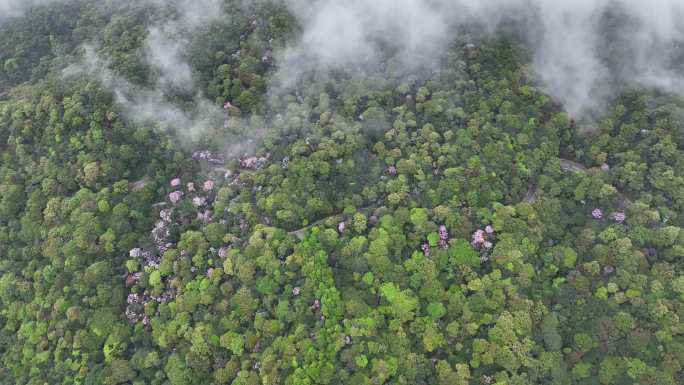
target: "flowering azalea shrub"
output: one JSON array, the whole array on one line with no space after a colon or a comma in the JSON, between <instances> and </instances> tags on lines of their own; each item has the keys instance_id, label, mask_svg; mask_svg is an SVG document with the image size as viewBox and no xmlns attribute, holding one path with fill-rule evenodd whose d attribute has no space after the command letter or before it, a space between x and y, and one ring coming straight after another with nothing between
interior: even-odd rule
<instances>
[{"instance_id":1,"label":"flowering azalea shrub","mask_svg":"<svg viewBox=\"0 0 684 385\"><path fill-rule=\"evenodd\" d=\"M129 293L127 300L126 316L130 322L148 325L151 318L146 309L152 308L154 303L159 304L175 301L177 296L177 289L173 283L176 277L168 271L170 267L180 262L182 258L188 256L189 251L185 245L189 245L182 237L178 239L176 235L188 230L187 219L188 211L193 212L197 220L196 226L207 231L212 224L223 225L227 224L227 219L215 219L215 211L218 195L216 191L217 183L211 179L206 179L201 185L201 190L196 190L194 181L186 183L184 190L174 190L168 194L168 202L162 205L167 207L158 211L159 218L151 232L150 237L153 247L149 249L135 247L129 251L129 256L137 268L130 271L127 284L137 291ZM228 256L226 245L218 248L209 247L209 257L216 255L218 260L225 260ZM195 264L206 266L204 262L194 260L198 255L193 256L193 264L189 271L194 275L203 273ZM172 178L169 184L174 189L181 186L181 178ZM243 234L249 230L245 221L240 219L238 227ZM210 160L211 153L207 152L198 154L195 159ZM207 266L203 274L211 277L215 269ZM225 184L234 184L239 175L230 174L234 178L224 181ZM149 281L142 286L140 280L144 277ZM227 217L222 212L217 217ZM159 315L158 307L154 315Z\"/></svg>"}]
</instances>

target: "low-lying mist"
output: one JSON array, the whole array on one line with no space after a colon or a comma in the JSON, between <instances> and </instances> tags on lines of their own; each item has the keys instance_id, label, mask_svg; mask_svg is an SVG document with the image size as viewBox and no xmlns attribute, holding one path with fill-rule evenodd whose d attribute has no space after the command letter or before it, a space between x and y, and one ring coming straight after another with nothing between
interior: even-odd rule
<instances>
[{"instance_id":1,"label":"low-lying mist","mask_svg":"<svg viewBox=\"0 0 684 385\"><path fill-rule=\"evenodd\" d=\"M331 0L285 0L285 4L296 16L302 26L301 38L283 54L280 77L292 83L306 71L316 68L344 69L383 59L377 54L389 46L396 50L407 70L423 67L437 67L443 53L459 32L475 27L483 36L472 35L479 39L495 37L501 26L513 24L532 53L532 67L535 75L547 92L561 103L573 117L579 118L600 111L607 98L623 87L656 87L672 92L681 92L683 78L680 65L671 54L684 45L684 3L676 0L659 0L651 2L631 0L352 0L343 2Z\"/></svg>"},{"instance_id":2,"label":"low-lying mist","mask_svg":"<svg viewBox=\"0 0 684 385\"><path fill-rule=\"evenodd\" d=\"M592 118L601 112L609 100L623 90L636 87L655 88L680 95L684 85L681 63L684 55L676 55L684 46L684 4L675 0L642 1L636 0L376 0L242 0L244 6L268 3L286 7L295 17L300 27L299 36L285 47L274 52L275 70L269 81L269 100L276 100L307 76L322 77L333 71L354 74L368 68L385 68L389 54L397 72L406 76L425 70L438 71L446 50L456 40L475 43L500 36L505 29L507 38L519 39L529 48L531 73L544 90L562 105L573 118L580 119ZM148 5L173 11L174 17L150 25L141 53L155 75L152 87L145 89L133 86L109 71L92 71L93 62L101 64L107 60L96 56L96 49L87 48L84 69L97 76L113 90L124 109L134 120L157 120L189 137L198 137L221 120L222 109L203 96L187 56L192 35L197 29L231 17L225 11L225 5L234 1L206 0L189 2L180 0L147 0ZM15 17L29 7L51 0L0 0L0 9ZM179 90L194 96L189 106L174 106L166 95Z\"/></svg>"}]
</instances>

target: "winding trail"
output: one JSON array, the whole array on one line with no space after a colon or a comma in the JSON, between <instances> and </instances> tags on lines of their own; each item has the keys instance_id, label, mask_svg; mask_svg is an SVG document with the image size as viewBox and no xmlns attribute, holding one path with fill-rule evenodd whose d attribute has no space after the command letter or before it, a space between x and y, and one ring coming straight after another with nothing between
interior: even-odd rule
<instances>
[{"instance_id":1,"label":"winding trail","mask_svg":"<svg viewBox=\"0 0 684 385\"><path fill-rule=\"evenodd\" d=\"M522 202L533 204L537 201L537 197L536 194L537 194L535 186L530 186L528 190L522 200Z\"/></svg>"},{"instance_id":2,"label":"winding trail","mask_svg":"<svg viewBox=\"0 0 684 385\"><path fill-rule=\"evenodd\" d=\"M132 189L135 190L141 189L148 185L150 181L148 177L149 176L145 176L140 179L139 180L132 183Z\"/></svg>"},{"instance_id":3,"label":"winding trail","mask_svg":"<svg viewBox=\"0 0 684 385\"><path fill-rule=\"evenodd\" d=\"M327 220L331 218L337 217L342 215L342 213L337 213L321 219L314 222L314 223L292 231L289 231L288 234L296 237L301 240L305 238L305 230L317 224ZM368 206L357 209L357 213L361 213L368 214L378 207L372 206Z\"/></svg>"},{"instance_id":4,"label":"winding trail","mask_svg":"<svg viewBox=\"0 0 684 385\"><path fill-rule=\"evenodd\" d=\"M560 166L563 171L578 172L583 172L587 170L587 168L585 165L566 159L560 158Z\"/></svg>"},{"instance_id":5,"label":"winding trail","mask_svg":"<svg viewBox=\"0 0 684 385\"><path fill-rule=\"evenodd\" d=\"M305 237L305 233L306 227L302 228L300 228L300 229L289 232L288 233L288 234L296 237L301 240L303 240Z\"/></svg>"},{"instance_id":6,"label":"winding trail","mask_svg":"<svg viewBox=\"0 0 684 385\"><path fill-rule=\"evenodd\" d=\"M563 171L568 172L572 172L577 173L586 172L590 168L583 164L567 159L559 158L560 166ZM532 204L536 202L537 198L536 186L530 186L522 201L528 203ZM618 206L619 210L626 210L632 205L632 201L628 197L627 195L619 191L618 190L618 194L620 198L620 202Z\"/></svg>"}]
</instances>

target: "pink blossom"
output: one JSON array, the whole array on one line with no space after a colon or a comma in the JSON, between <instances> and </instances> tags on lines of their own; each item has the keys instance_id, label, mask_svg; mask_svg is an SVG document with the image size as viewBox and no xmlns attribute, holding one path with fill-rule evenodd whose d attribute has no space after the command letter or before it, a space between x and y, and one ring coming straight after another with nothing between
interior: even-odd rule
<instances>
[{"instance_id":1,"label":"pink blossom","mask_svg":"<svg viewBox=\"0 0 684 385\"><path fill-rule=\"evenodd\" d=\"M210 180L206 180L203 184L203 190L206 191L210 191L214 189L214 181Z\"/></svg>"},{"instance_id":2,"label":"pink blossom","mask_svg":"<svg viewBox=\"0 0 684 385\"><path fill-rule=\"evenodd\" d=\"M227 254L227 249L225 247L221 247L218 251L218 256L223 259L226 258Z\"/></svg>"},{"instance_id":3,"label":"pink blossom","mask_svg":"<svg viewBox=\"0 0 684 385\"><path fill-rule=\"evenodd\" d=\"M160 211L160 217L163 221L167 222L171 222L172 218L173 217L171 217L173 209L165 209Z\"/></svg>"},{"instance_id":4,"label":"pink blossom","mask_svg":"<svg viewBox=\"0 0 684 385\"><path fill-rule=\"evenodd\" d=\"M480 229L479 229L475 231L472 236L472 240L473 244L481 244L485 242L484 235L484 231Z\"/></svg>"},{"instance_id":5,"label":"pink blossom","mask_svg":"<svg viewBox=\"0 0 684 385\"><path fill-rule=\"evenodd\" d=\"M207 160L211 158L211 152L207 150L203 150L198 152L193 153L193 159Z\"/></svg>"},{"instance_id":6,"label":"pink blossom","mask_svg":"<svg viewBox=\"0 0 684 385\"><path fill-rule=\"evenodd\" d=\"M194 183L190 182L188 183L187 184L187 188L188 192L194 192L195 190Z\"/></svg>"},{"instance_id":7,"label":"pink blossom","mask_svg":"<svg viewBox=\"0 0 684 385\"><path fill-rule=\"evenodd\" d=\"M338 230L341 234L342 233L345 231L345 224L344 222L340 222L338 225Z\"/></svg>"},{"instance_id":8,"label":"pink blossom","mask_svg":"<svg viewBox=\"0 0 684 385\"><path fill-rule=\"evenodd\" d=\"M448 232L446 226L442 225L439 228L439 232L440 238L448 238Z\"/></svg>"},{"instance_id":9,"label":"pink blossom","mask_svg":"<svg viewBox=\"0 0 684 385\"><path fill-rule=\"evenodd\" d=\"M241 166L245 168L257 168L259 163L259 159L255 156L251 156L243 159L241 159Z\"/></svg>"},{"instance_id":10,"label":"pink blossom","mask_svg":"<svg viewBox=\"0 0 684 385\"><path fill-rule=\"evenodd\" d=\"M180 186L181 182L181 179L179 178L175 178L171 180L170 184L172 187L176 187Z\"/></svg>"},{"instance_id":11,"label":"pink blossom","mask_svg":"<svg viewBox=\"0 0 684 385\"><path fill-rule=\"evenodd\" d=\"M139 248L133 248L135 249L131 249L129 252L130 257L134 258L138 258L141 256L142 252L143 251Z\"/></svg>"},{"instance_id":12,"label":"pink blossom","mask_svg":"<svg viewBox=\"0 0 684 385\"><path fill-rule=\"evenodd\" d=\"M196 207L202 206L206 204L206 199L203 197L194 197L192 200L193 205L198 206Z\"/></svg>"},{"instance_id":13,"label":"pink blossom","mask_svg":"<svg viewBox=\"0 0 684 385\"><path fill-rule=\"evenodd\" d=\"M183 194L181 191L175 191L171 193L168 195L170 201L175 204L176 203L180 200Z\"/></svg>"},{"instance_id":14,"label":"pink blossom","mask_svg":"<svg viewBox=\"0 0 684 385\"><path fill-rule=\"evenodd\" d=\"M293 287L292 293L294 296L298 296L301 292L301 288L299 287L295 287L294 289Z\"/></svg>"},{"instance_id":15,"label":"pink blossom","mask_svg":"<svg viewBox=\"0 0 684 385\"><path fill-rule=\"evenodd\" d=\"M231 103L228 101L226 101L223 107L224 109L228 109L232 107L233 107Z\"/></svg>"},{"instance_id":16,"label":"pink blossom","mask_svg":"<svg viewBox=\"0 0 684 385\"><path fill-rule=\"evenodd\" d=\"M202 213L198 213L197 215L198 219L205 223L210 221L211 216L211 212L207 210L206 210Z\"/></svg>"},{"instance_id":17,"label":"pink blossom","mask_svg":"<svg viewBox=\"0 0 684 385\"><path fill-rule=\"evenodd\" d=\"M440 247L445 248L447 247L447 243L449 239L448 232L446 226L442 225L441 225L439 229L439 236L440 238L439 243Z\"/></svg>"},{"instance_id":18,"label":"pink blossom","mask_svg":"<svg viewBox=\"0 0 684 385\"><path fill-rule=\"evenodd\" d=\"M249 230L250 225L244 218L240 220L240 222L239 227L242 232L245 233Z\"/></svg>"},{"instance_id":19,"label":"pink blossom","mask_svg":"<svg viewBox=\"0 0 684 385\"><path fill-rule=\"evenodd\" d=\"M317 309L319 309L321 304L320 305L320 301L319 299L315 299L313 303L312 308Z\"/></svg>"},{"instance_id":20,"label":"pink blossom","mask_svg":"<svg viewBox=\"0 0 684 385\"><path fill-rule=\"evenodd\" d=\"M423 252L426 257L430 255L430 249L429 244L425 243L421 246L421 248Z\"/></svg>"},{"instance_id":21,"label":"pink blossom","mask_svg":"<svg viewBox=\"0 0 684 385\"><path fill-rule=\"evenodd\" d=\"M626 218L626 216L624 212L613 212L615 213L611 213L610 218L619 223L622 223Z\"/></svg>"},{"instance_id":22,"label":"pink blossom","mask_svg":"<svg viewBox=\"0 0 684 385\"><path fill-rule=\"evenodd\" d=\"M606 163L603 163L600 168L601 168L602 171L606 172L610 170L610 166Z\"/></svg>"},{"instance_id":23,"label":"pink blossom","mask_svg":"<svg viewBox=\"0 0 684 385\"><path fill-rule=\"evenodd\" d=\"M492 242L488 241L485 241L483 244L484 248L487 249L491 249L493 246Z\"/></svg>"},{"instance_id":24,"label":"pink blossom","mask_svg":"<svg viewBox=\"0 0 684 385\"><path fill-rule=\"evenodd\" d=\"M494 232L494 230L492 226L491 225L487 225L485 228L485 232L488 234L493 234Z\"/></svg>"},{"instance_id":25,"label":"pink blossom","mask_svg":"<svg viewBox=\"0 0 684 385\"><path fill-rule=\"evenodd\" d=\"M592 212L592 217L595 219L602 219L603 217L603 211L599 208L595 208Z\"/></svg>"}]
</instances>

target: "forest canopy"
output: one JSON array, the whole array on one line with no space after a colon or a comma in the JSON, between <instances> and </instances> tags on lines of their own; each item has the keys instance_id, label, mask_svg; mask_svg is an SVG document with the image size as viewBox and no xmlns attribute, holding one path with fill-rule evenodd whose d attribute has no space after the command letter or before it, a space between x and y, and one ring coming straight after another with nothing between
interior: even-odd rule
<instances>
[{"instance_id":1,"label":"forest canopy","mask_svg":"<svg viewBox=\"0 0 684 385\"><path fill-rule=\"evenodd\" d=\"M280 1L82 0L0 1L0 238L0 384L131 385L497 384L675 385L684 383L684 104L680 92L684 39L672 25L683 12L673 1L653 6L653 17L628 0L570 7L566 0L553 7L534 1L525 13L519 1L492 0L489 7L469 1ZM566 23L555 32L547 29L560 19Z\"/></svg>"}]
</instances>

